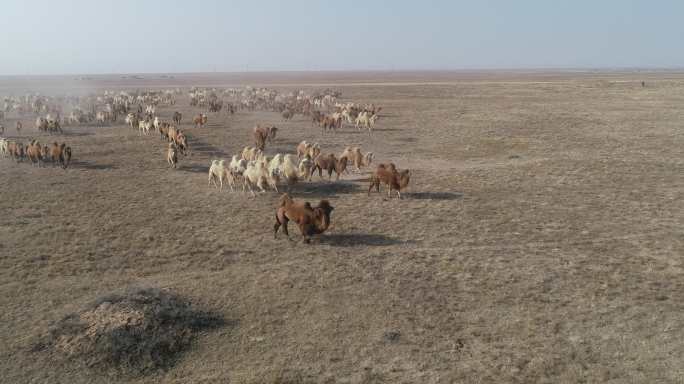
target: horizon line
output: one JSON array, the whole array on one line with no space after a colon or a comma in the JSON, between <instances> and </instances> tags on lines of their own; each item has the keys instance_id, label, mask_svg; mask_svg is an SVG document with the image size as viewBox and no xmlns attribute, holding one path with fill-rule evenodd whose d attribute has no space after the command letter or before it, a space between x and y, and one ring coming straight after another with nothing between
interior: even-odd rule
<instances>
[{"instance_id":1,"label":"horizon line","mask_svg":"<svg viewBox=\"0 0 684 384\"><path fill-rule=\"evenodd\" d=\"M50 73L0 74L0 77L39 77L62 76L110 76L114 75L123 76L146 75L188 75L221 74L243 75L248 74L295 74L318 73L433 73L438 72L471 73L502 72L506 73L537 72L563 73L568 72L658 72L675 72L684 71L684 65L680 66L633 66L561 67L497 67L463 68L425 69L418 68L412 69L408 68L396 69L299 69L287 70L246 70L224 71L188 71L154 72L150 71L134 72L107 72L79 73L75 72L59 73Z\"/></svg>"}]
</instances>

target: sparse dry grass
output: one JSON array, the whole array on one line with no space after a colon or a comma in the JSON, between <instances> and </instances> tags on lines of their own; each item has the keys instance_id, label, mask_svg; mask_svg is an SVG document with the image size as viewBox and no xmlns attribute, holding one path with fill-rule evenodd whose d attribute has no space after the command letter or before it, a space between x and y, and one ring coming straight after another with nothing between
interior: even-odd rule
<instances>
[{"instance_id":1,"label":"sparse dry grass","mask_svg":"<svg viewBox=\"0 0 684 384\"><path fill-rule=\"evenodd\" d=\"M82 369L90 369L96 374L105 374L116 377L154 374L159 370L170 370L189 346L195 333L223 326L227 323L224 319L209 312L194 308L188 301L169 291L152 288L130 288L123 292L103 296L81 310L66 316L57 322L41 337L33 344L32 351L42 354L36 358L45 358L61 361L67 361Z\"/></svg>"},{"instance_id":2,"label":"sparse dry grass","mask_svg":"<svg viewBox=\"0 0 684 384\"><path fill-rule=\"evenodd\" d=\"M126 380L133 383L241 382L403 383L504 382L508 383L681 382L684 328L682 271L684 208L684 138L684 77L677 74L652 75L644 89L633 75L588 76L546 75L434 84L362 85L341 87L345 98L384 106L373 141L348 126L335 136L321 134L300 116L285 124L276 113L239 113L232 117L210 115L207 128L187 128L193 156L181 159L177 171L166 169L163 143L155 136L141 138L127 127L71 128L68 138L76 160L73 170L41 169L0 159L0 364L3 381L94 383L99 378L79 369L35 358L28 346L56 320L79 310L94 298L132 284L172 289L198 305L215 308L238 325L200 334L184 358L166 372ZM412 170L412 183L403 201L365 194L367 184L348 177L335 187L317 179L292 191L297 200L328 198L335 207L332 230L312 246L272 239L271 226L278 195L270 193L253 198L206 188L206 171L212 157L234 154L251 142L250 130L257 122L279 126L279 139L267 152L292 152L299 140L314 140L338 154L348 144L375 152L378 163L391 160ZM194 114L182 98L178 106L186 117ZM162 109L162 115L170 120L173 109ZM102 85L116 87L116 79Z\"/></svg>"}]
</instances>

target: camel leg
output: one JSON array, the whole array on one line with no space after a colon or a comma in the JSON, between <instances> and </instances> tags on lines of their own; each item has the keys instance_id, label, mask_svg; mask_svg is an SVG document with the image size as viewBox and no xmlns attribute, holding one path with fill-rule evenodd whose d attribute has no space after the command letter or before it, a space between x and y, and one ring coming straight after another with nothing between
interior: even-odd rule
<instances>
[{"instance_id":1,"label":"camel leg","mask_svg":"<svg viewBox=\"0 0 684 384\"><path fill-rule=\"evenodd\" d=\"M303 224L299 224L300 233L302 234L303 238L303 242L307 244L310 242L310 239L308 235L308 230L307 225Z\"/></svg>"},{"instance_id":2,"label":"camel leg","mask_svg":"<svg viewBox=\"0 0 684 384\"><path fill-rule=\"evenodd\" d=\"M379 194L379 181L375 180L372 180L370 186L369 184L368 195L369 197L372 190L374 186L375 188L376 186L376 190Z\"/></svg>"},{"instance_id":3,"label":"camel leg","mask_svg":"<svg viewBox=\"0 0 684 384\"><path fill-rule=\"evenodd\" d=\"M279 221L277 213L276 214L276 221L274 225L274 239L277 239L277 233L281 225L280 221Z\"/></svg>"},{"instance_id":4,"label":"camel leg","mask_svg":"<svg viewBox=\"0 0 684 384\"><path fill-rule=\"evenodd\" d=\"M253 197L256 197L256 193L254 192L254 188L255 186L259 188L259 189L263 189L261 186L259 181L258 180L256 184L254 184L251 182L249 182L248 187L250 189L250 193L251 191Z\"/></svg>"},{"instance_id":5,"label":"camel leg","mask_svg":"<svg viewBox=\"0 0 684 384\"><path fill-rule=\"evenodd\" d=\"M285 217L283 217L284 221L280 224L282 225L283 232L290 241L294 241L290 238L288 227L288 224L289 220ZM285 216L284 214L283 216Z\"/></svg>"}]
</instances>

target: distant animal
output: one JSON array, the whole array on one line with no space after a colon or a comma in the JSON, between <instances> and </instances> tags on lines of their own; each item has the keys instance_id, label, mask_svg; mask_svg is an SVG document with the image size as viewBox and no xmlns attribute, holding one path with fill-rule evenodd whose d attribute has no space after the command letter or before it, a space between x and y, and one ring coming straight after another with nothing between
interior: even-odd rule
<instances>
[{"instance_id":1,"label":"distant animal","mask_svg":"<svg viewBox=\"0 0 684 384\"><path fill-rule=\"evenodd\" d=\"M346 147L340 157L347 157L352 163L356 169L356 171L360 171L361 167L369 166L372 162L374 156L372 152L369 152L365 154L362 153L359 147Z\"/></svg>"},{"instance_id":2,"label":"distant animal","mask_svg":"<svg viewBox=\"0 0 684 384\"><path fill-rule=\"evenodd\" d=\"M321 151L319 143L310 143L306 141L301 141L297 147L297 154L300 159L303 157L308 155L312 159L316 158L319 155Z\"/></svg>"},{"instance_id":3,"label":"distant animal","mask_svg":"<svg viewBox=\"0 0 684 384\"><path fill-rule=\"evenodd\" d=\"M311 115L312 117L312 125L321 124L322 120L323 120L324 116L320 111L316 110L314 110Z\"/></svg>"},{"instance_id":4,"label":"distant animal","mask_svg":"<svg viewBox=\"0 0 684 384\"><path fill-rule=\"evenodd\" d=\"M57 164L62 162L63 156L62 148L60 146L57 142L54 142L51 148L50 153L50 157L54 167Z\"/></svg>"},{"instance_id":5,"label":"distant animal","mask_svg":"<svg viewBox=\"0 0 684 384\"><path fill-rule=\"evenodd\" d=\"M133 113L128 113L126 117L125 118L125 123L131 127L132 128L136 128L134 127L138 126L138 120L139 120L137 115Z\"/></svg>"},{"instance_id":6,"label":"distant animal","mask_svg":"<svg viewBox=\"0 0 684 384\"><path fill-rule=\"evenodd\" d=\"M54 142L50 151L50 155L53 166L60 164L65 169L67 164L66 161L65 154L66 144L62 143L61 145L56 142Z\"/></svg>"},{"instance_id":7,"label":"distant animal","mask_svg":"<svg viewBox=\"0 0 684 384\"><path fill-rule=\"evenodd\" d=\"M238 181L244 179L244 173L247 167L248 163L245 159L239 159L237 155L233 155L230 163L227 169L227 178L232 192ZM244 180L243 185L244 187Z\"/></svg>"},{"instance_id":8,"label":"distant animal","mask_svg":"<svg viewBox=\"0 0 684 384\"><path fill-rule=\"evenodd\" d=\"M48 161L46 160L50 159L50 149L48 145L44 145L42 149L42 151L41 155L43 159L43 162Z\"/></svg>"},{"instance_id":9,"label":"distant animal","mask_svg":"<svg viewBox=\"0 0 684 384\"><path fill-rule=\"evenodd\" d=\"M312 159L307 155L305 157L300 160L298 168L299 172L299 174L304 175L306 175L308 181L311 181L312 169L314 165L314 163ZM305 176L301 176L302 180Z\"/></svg>"},{"instance_id":10,"label":"distant animal","mask_svg":"<svg viewBox=\"0 0 684 384\"><path fill-rule=\"evenodd\" d=\"M153 126L155 130L159 130L160 127L162 122L161 121L156 115L153 120Z\"/></svg>"},{"instance_id":11,"label":"distant animal","mask_svg":"<svg viewBox=\"0 0 684 384\"><path fill-rule=\"evenodd\" d=\"M408 169L400 172L398 171L393 163L387 164L379 164L371 178L371 182L369 186L368 193L369 197L373 186L379 194L379 187L381 183L388 186L388 197L391 197L392 190L396 190L399 198L401 199L401 195L400 191L408 185L410 178L410 173Z\"/></svg>"},{"instance_id":12,"label":"distant animal","mask_svg":"<svg viewBox=\"0 0 684 384\"><path fill-rule=\"evenodd\" d=\"M141 134L148 135L152 127L153 123L149 119L139 120L139 127L138 125L139 130L139 134Z\"/></svg>"},{"instance_id":13,"label":"distant animal","mask_svg":"<svg viewBox=\"0 0 684 384\"><path fill-rule=\"evenodd\" d=\"M48 120L48 131L51 133L56 132L63 133L63 131L61 127L61 124L59 120Z\"/></svg>"},{"instance_id":14,"label":"distant animal","mask_svg":"<svg viewBox=\"0 0 684 384\"><path fill-rule=\"evenodd\" d=\"M207 125L207 119L208 119L207 115L200 113L193 118L193 123L195 126L196 127L203 127L206 123Z\"/></svg>"},{"instance_id":15,"label":"distant animal","mask_svg":"<svg viewBox=\"0 0 684 384\"><path fill-rule=\"evenodd\" d=\"M300 161L293 154L288 154L282 157L282 161L279 165L280 174L280 178L286 182L288 186L294 185L297 181L309 178L311 174L311 169L313 166L313 162L307 155Z\"/></svg>"},{"instance_id":16,"label":"distant animal","mask_svg":"<svg viewBox=\"0 0 684 384\"><path fill-rule=\"evenodd\" d=\"M5 141L3 145L3 149L5 156L9 156L11 158L15 160L16 151L17 143L13 141L5 139Z\"/></svg>"},{"instance_id":17,"label":"distant animal","mask_svg":"<svg viewBox=\"0 0 684 384\"><path fill-rule=\"evenodd\" d=\"M331 130L334 132L341 127L342 121L342 115L340 112L336 112L330 115L324 115L319 118L319 123L324 133L327 130Z\"/></svg>"},{"instance_id":18,"label":"distant animal","mask_svg":"<svg viewBox=\"0 0 684 384\"><path fill-rule=\"evenodd\" d=\"M323 170L327 171L330 180L333 172L337 172L338 168L338 160L334 154L324 155L321 154L313 160L313 166L311 170L312 175L317 169L319 176L322 180L322 174ZM346 157L344 160L346 169ZM339 172L337 175L337 179L339 179Z\"/></svg>"},{"instance_id":19,"label":"distant animal","mask_svg":"<svg viewBox=\"0 0 684 384\"><path fill-rule=\"evenodd\" d=\"M108 118L108 113L103 111L98 111L95 116L95 118L96 122L100 125L104 125L107 122Z\"/></svg>"},{"instance_id":20,"label":"distant animal","mask_svg":"<svg viewBox=\"0 0 684 384\"><path fill-rule=\"evenodd\" d=\"M18 162L21 162L24 158L25 154L25 150L23 145L22 143L18 143L11 141L13 142L9 142L8 146L8 150L10 157L14 160Z\"/></svg>"},{"instance_id":21,"label":"distant animal","mask_svg":"<svg viewBox=\"0 0 684 384\"><path fill-rule=\"evenodd\" d=\"M266 142L267 138L267 133L261 131L257 126L254 130L253 134L254 138L254 143L255 147L262 151L265 149Z\"/></svg>"},{"instance_id":22,"label":"distant animal","mask_svg":"<svg viewBox=\"0 0 684 384\"><path fill-rule=\"evenodd\" d=\"M282 225L284 234L290 239L288 229L288 225L289 221L294 221L298 226L303 237L304 243L309 243L311 236L324 233L330 227L331 219L331 214L334 208L327 200L321 200L316 207L312 207L310 203L306 202L302 203L294 201L288 194L284 194L281 198L278 207L276 211L274 229L274 239L277 235L278 231Z\"/></svg>"},{"instance_id":23,"label":"distant animal","mask_svg":"<svg viewBox=\"0 0 684 384\"><path fill-rule=\"evenodd\" d=\"M42 131L47 131L48 123L46 119L42 117L37 117L35 122L35 126L37 130Z\"/></svg>"},{"instance_id":24,"label":"distant animal","mask_svg":"<svg viewBox=\"0 0 684 384\"><path fill-rule=\"evenodd\" d=\"M40 167L43 161L42 154L42 148L38 142L34 140L26 146L26 156L28 157L32 164L36 164Z\"/></svg>"},{"instance_id":25,"label":"distant animal","mask_svg":"<svg viewBox=\"0 0 684 384\"><path fill-rule=\"evenodd\" d=\"M71 147L67 146L64 149L63 153L63 157L62 168L67 169L70 163L72 156L72 151Z\"/></svg>"},{"instance_id":26,"label":"distant animal","mask_svg":"<svg viewBox=\"0 0 684 384\"><path fill-rule=\"evenodd\" d=\"M179 130L178 130L176 135L175 142L181 154L185 155L188 153L189 149L188 145L187 138L183 132Z\"/></svg>"},{"instance_id":27,"label":"distant animal","mask_svg":"<svg viewBox=\"0 0 684 384\"><path fill-rule=\"evenodd\" d=\"M211 166L210 166L209 170L208 185L210 186L212 183L222 191L223 183L224 179L227 179L227 174L228 170L225 166L225 160L212 160Z\"/></svg>"},{"instance_id":28,"label":"distant animal","mask_svg":"<svg viewBox=\"0 0 684 384\"><path fill-rule=\"evenodd\" d=\"M9 143L7 139L0 137L0 154L2 154L4 158L5 157L6 157L8 150L8 145Z\"/></svg>"},{"instance_id":29,"label":"distant animal","mask_svg":"<svg viewBox=\"0 0 684 384\"><path fill-rule=\"evenodd\" d=\"M371 112L363 111L357 117L355 123L357 130L361 130L361 127L366 127L370 136L371 133L376 121L380 117L376 114L371 114Z\"/></svg>"},{"instance_id":30,"label":"distant animal","mask_svg":"<svg viewBox=\"0 0 684 384\"><path fill-rule=\"evenodd\" d=\"M269 173L264 160L249 161L246 169L243 174L244 177L243 182L243 193L247 187L252 195L253 196L257 196L254 192L254 187L257 187L262 193L266 191L265 187L266 187L268 183Z\"/></svg>"},{"instance_id":31,"label":"distant animal","mask_svg":"<svg viewBox=\"0 0 684 384\"><path fill-rule=\"evenodd\" d=\"M336 180L339 180L340 177L346 170L348 162L348 158L344 156L339 158L338 158L337 162L334 165L334 170L336 174Z\"/></svg>"},{"instance_id":32,"label":"distant animal","mask_svg":"<svg viewBox=\"0 0 684 384\"><path fill-rule=\"evenodd\" d=\"M275 139L277 131L277 127L267 127L263 128L257 125L253 130L253 134L254 138L255 146L263 151L265 148L266 141L271 142Z\"/></svg>"},{"instance_id":33,"label":"distant animal","mask_svg":"<svg viewBox=\"0 0 684 384\"><path fill-rule=\"evenodd\" d=\"M173 120L175 124L179 125L181 124L182 114L180 113L181 112L175 111L173 115L172 121Z\"/></svg>"},{"instance_id":34,"label":"distant animal","mask_svg":"<svg viewBox=\"0 0 684 384\"><path fill-rule=\"evenodd\" d=\"M177 149L175 143L171 142L168 147L167 154L167 161L170 166L174 168L176 168L178 159L177 153Z\"/></svg>"},{"instance_id":35,"label":"distant animal","mask_svg":"<svg viewBox=\"0 0 684 384\"><path fill-rule=\"evenodd\" d=\"M163 123L158 127L158 131L160 135L160 138L163 139L169 140L169 129L171 128L168 123Z\"/></svg>"},{"instance_id":36,"label":"distant animal","mask_svg":"<svg viewBox=\"0 0 684 384\"><path fill-rule=\"evenodd\" d=\"M243 149L243 150L241 154L241 158L247 161L254 161L262 158L263 156L263 151L258 148L254 147L250 147L248 146Z\"/></svg>"},{"instance_id":37,"label":"distant animal","mask_svg":"<svg viewBox=\"0 0 684 384\"><path fill-rule=\"evenodd\" d=\"M298 181L305 179L309 176L312 163L308 158L300 163L298 159L292 154L276 154L268 163L268 168L271 178L270 182L273 188L277 190L273 184L278 181L284 180L289 187Z\"/></svg>"},{"instance_id":38,"label":"distant animal","mask_svg":"<svg viewBox=\"0 0 684 384\"><path fill-rule=\"evenodd\" d=\"M229 165L229 169L240 175L246 170L247 164L247 160L243 159L239 159L237 155L233 155L231 161Z\"/></svg>"},{"instance_id":39,"label":"distant animal","mask_svg":"<svg viewBox=\"0 0 684 384\"><path fill-rule=\"evenodd\" d=\"M170 142L175 142L178 133L178 129L174 126L169 126L166 132L166 136L167 140L172 141Z\"/></svg>"}]
</instances>

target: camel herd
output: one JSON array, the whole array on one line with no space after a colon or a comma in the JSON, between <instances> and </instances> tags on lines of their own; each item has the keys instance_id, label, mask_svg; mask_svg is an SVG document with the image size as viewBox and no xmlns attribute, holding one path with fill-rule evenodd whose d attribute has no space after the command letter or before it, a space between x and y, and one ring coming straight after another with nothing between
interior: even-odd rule
<instances>
[{"instance_id":1,"label":"camel herd","mask_svg":"<svg viewBox=\"0 0 684 384\"><path fill-rule=\"evenodd\" d=\"M189 151L187 135L180 127L183 116L178 110L173 113L171 122L162 121L157 108L175 106L175 97L182 91L171 90L136 92L105 92L100 95L66 98L29 95L22 98L5 98L0 123L9 112L22 116L28 113L38 114L34 125L39 132L51 134L63 134L62 127L83 124L104 125L115 123L120 115L125 116L125 123L143 137L155 131L166 144L166 161L169 167L176 169L180 161ZM321 143L303 140L289 153L266 154L267 146L274 142L280 130L274 125L265 126L257 125L252 130L253 146L246 146L230 159L212 159L209 165L208 184L222 190L226 183L233 193L241 186L243 193L248 192L255 198L257 191L262 193L271 190L280 193L279 186L290 192L293 185L300 182L310 182L316 173L321 180L333 182L350 173L361 173L364 168L370 167L374 159L373 152L363 152L360 146L347 146L341 153L323 152ZM321 128L322 133L338 133L344 124L350 124L358 130L365 129L370 136L382 110L372 104L343 103L339 101L340 93L329 90L308 94L301 90L283 93L268 88L218 89L193 87L189 92L190 105L212 113L234 113L238 111L265 111L276 112L286 121L291 121L299 114ZM281 230L289 239L288 224L291 220L297 224L305 242L309 242L312 236L323 233L329 228L333 206L326 200L322 200L315 206L308 202L294 200L288 192L281 196L275 213L274 236ZM40 167L49 162L66 169L71 161L72 149L64 143L41 146L36 139L26 143L0 138L0 154L20 162L27 160ZM400 170L392 163L378 164L369 177L368 196L373 189L379 192L381 185L385 186L389 197L396 191L398 199L410 181L410 170ZM204 127L210 119L206 113L200 112L189 121L195 129ZM17 134L22 130L21 122L17 121ZM60 118L65 108L70 112ZM4 126L0 125L0 134L4 132Z\"/></svg>"},{"instance_id":2,"label":"camel herd","mask_svg":"<svg viewBox=\"0 0 684 384\"><path fill-rule=\"evenodd\" d=\"M34 165L41 167L50 162L54 167L59 166L65 169L69 166L72 156L72 149L64 143L59 144L55 142L50 146L46 145L42 145L36 140L32 140L28 143L24 144L16 141L0 137L0 155L10 158L18 163L28 160Z\"/></svg>"}]
</instances>

